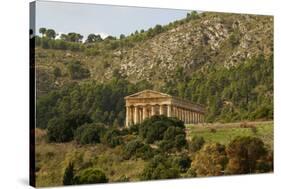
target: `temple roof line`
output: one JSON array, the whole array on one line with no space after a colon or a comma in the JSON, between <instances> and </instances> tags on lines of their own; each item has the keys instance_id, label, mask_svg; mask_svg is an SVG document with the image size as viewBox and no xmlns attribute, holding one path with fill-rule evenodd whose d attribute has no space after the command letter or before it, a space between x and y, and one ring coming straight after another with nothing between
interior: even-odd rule
<instances>
[{"instance_id":1,"label":"temple roof line","mask_svg":"<svg viewBox=\"0 0 281 189\"><path fill-rule=\"evenodd\" d=\"M163 93L156 91L147 89L142 91L141 91L130 95L125 97L126 100L133 99L151 98L169 98L177 100L182 102L187 103L198 106L204 108L204 105L192 102L189 101L181 98L164 93Z\"/></svg>"}]
</instances>

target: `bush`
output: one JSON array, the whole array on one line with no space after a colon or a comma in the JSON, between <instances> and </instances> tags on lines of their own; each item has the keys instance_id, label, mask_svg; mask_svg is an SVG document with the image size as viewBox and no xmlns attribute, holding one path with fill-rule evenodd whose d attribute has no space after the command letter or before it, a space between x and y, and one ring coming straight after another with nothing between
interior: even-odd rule
<instances>
[{"instance_id":1,"label":"bush","mask_svg":"<svg viewBox=\"0 0 281 189\"><path fill-rule=\"evenodd\" d=\"M162 140L164 139L164 135L166 135L165 138L171 140L169 139L173 140L173 136L176 136L177 134L181 134L185 135L184 128L184 123L181 121L175 118L169 118L163 115L155 115L157 116L153 116L149 119L147 119L142 123L140 124L139 129L139 134L145 139L147 143L153 143L156 141ZM164 133L167 132L166 134Z\"/></svg>"},{"instance_id":2,"label":"bush","mask_svg":"<svg viewBox=\"0 0 281 189\"><path fill-rule=\"evenodd\" d=\"M194 136L191 140L189 144L189 150L194 153L195 152L201 149L202 146L204 145L205 141L203 137Z\"/></svg>"},{"instance_id":3,"label":"bush","mask_svg":"<svg viewBox=\"0 0 281 189\"><path fill-rule=\"evenodd\" d=\"M111 147L114 147L118 145L122 144L123 140L122 142L122 138L121 134L122 135L121 131L115 128L111 129L109 129L107 130L102 138L102 143L103 143Z\"/></svg>"},{"instance_id":4,"label":"bush","mask_svg":"<svg viewBox=\"0 0 281 189\"><path fill-rule=\"evenodd\" d=\"M55 118L51 120L50 120L48 124L47 131L47 137L49 142L67 142L72 140L73 138L73 133L75 129L76 128L73 128L67 124L67 120L63 119Z\"/></svg>"},{"instance_id":5,"label":"bush","mask_svg":"<svg viewBox=\"0 0 281 189\"><path fill-rule=\"evenodd\" d=\"M129 159L134 155L136 154L138 148L140 148L144 146L142 142L140 140L136 139L136 140L131 141L126 145L124 149L124 153L123 155L124 159Z\"/></svg>"},{"instance_id":6,"label":"bush","mask_svg":"<svg viewBox=\"0 0 281 189\"><path fill-rule=\"evenodd\" d=\"M68 116L61 118L60 117L51 119L48 123L47 130L47 135L48 141L53 142L67 142L73 140L75 130L76 130L78 126L91 122L91 120L87 115L81 114L72 114Z\"/></svg>"},{"instance_id":7,"label":"bush","mask_svg":"<svg viewBox=\"0 0 281 189\"><path fill-rule=\"evenodd\" d=\"M82 79L90 77L90 71L87 69L82 67L81 63L79 61L69 62L67 69L68 68L70 76L73 79Z\"/></svg>"},{"instance_id":8,"label":"bush","mask_svg":"<svg viewBox=\"0 0 281 189\"><path fill-rule=\"evenodd\" d=\"M232 47L233 47L237 46L240 42L240 35L236 32L234 33L233 33L229 36L229 40Z\"/></svg>"},{"instance_id":9,"label":"bush","mask_svg":"<svg viewBox=\"0 0 281 189\"><path fill-rule=\"evenodd\" d=\"M166 179L178 178L179 176L179 172L178 168L173 166L172 163L172 161L163 155L157 155L150 161L144 169L141 175L141 179L144 180Z\"/></svg>"},{"instance_id":10,"label":"bush","mask_svg":"<svg viewBox=\"0 0 281 189\"><path fill-rule=\"evenodd\" d=\"M184 134L180 134L176 136L175 139L175 146L177 149L181 149L181 148L186 146L187 142L185 138L185 135Z\"/></svg>"},{"instance_id":11,"label":"bush","mask_svg":"<svg viewBox=\"0 0 281 189\"><path fill-rule=\"evenodd\" d=\"M225 146L220 144L214 143L216 144L205 144L203 148L197 153L196 154L193 161L192 160L191 169L195 171L197 176L217 176L222 175L224 174L224 170L227 162L227 158L225 150Z\"/></svg>"},{"instance_id":12,"label":"bush","mask_svg":"<svg viewBox=\"0 0 281 189\"><path fill-rule=\"evenodd\" d=\"M229 158L229 162L227 166L227 173L232 174L241 174L254 173L259 172L258 163L259 162L263 160L267 155L267 152L263 142L261 139L255 137L251 137L247 136L248 137L237 137L229 143L226 150L228 158Z\"/></svg>"},{"instance_id":13,"label":"bush","mask_svg":"<svg viewBox=\"0 0 281 189\"><path fill-rule=\"evenodd\" d=\"M101 142L101 138L103 135L105 131L105 128L106 126L102 124L96 124L90 123L92 124L85 124L78 128L75 132L75 139L78 143L83 144L92 144L99 143Z\"/></svg>"},{"instance_id":14,"label":"bush","mask_svg":"<svg viewBox=\"0 0 281 189\"><path fill-rule=\"evenodd\" d=\"M89 168L84 170L83 170L75 176L74 181L75 179L75 184L86 184L103 183L107 183L108 181L108 180L105 174L100 170Z\"/></svg>"},{"instance_id":15,"label":"bush","mask_svg":"<svg viewBox=\"0 0 281 189\"><path fill-rule=\"evenodd\" d=\"M181 173L185 173L190 167L192 161L191 160L188 156L178 156L180 157L176 157L173 159L173 163L174 167L178 167L178 169L179 169Z\"/></svg>"}]
</instances>

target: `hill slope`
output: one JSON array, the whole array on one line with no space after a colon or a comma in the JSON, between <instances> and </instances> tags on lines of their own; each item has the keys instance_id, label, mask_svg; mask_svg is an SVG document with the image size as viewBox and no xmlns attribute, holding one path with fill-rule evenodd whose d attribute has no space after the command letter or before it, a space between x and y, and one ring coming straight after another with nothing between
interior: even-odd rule
<instances>
[{"instance_id":1,"label":"hill slope","mask_svg":"<svg viewBox=\"0 0 281 189\"><path fill-rule=\"evenodd\" d=\"M41 75L47 74L50 76L42 77L42 87L45 87L44 83L51 81L47 84L56 83L58 86L69 79L69 75L65 67L68 62L72 60L80 61L91 73L91 77L100 81L112 78L113 70L118 70L122 75L128 78L132 83L141 80L147 80L156 85L164 83L175 78L177 69L183 68L185 74L189 75L195 71L211 65L221 65L227 67L234 66L260 54L269 57L273 52L273 18L268 16L241 15L235 14L209 13L203 13L197 18L178 21L163 27L156 35L149 37L149 32L139 33L121 40L106 41L93 45L95 48L99 49L100 53L85 50L81 52L77 52L62 50L50 50L38 48L36 60L38 66L38 70ZM52 72L53 67L58 67L62 70L64 78L55 82ZM116 44L114 49L105 47ZM139 38L138 41L133 39ZM125 45L129 43L132 45Z\"/></svg>"},{"instance_id":2,"label":"hill slope","mask_svg":"<svg viewBox=\"0 0 281 189\"><path fill-rule=\"evenodd\" d=\"M147 31L136 32L131 35L121 39L111 38L89 44L72 43L62 46L62 41L41 39L36 48L37 90L38 97L46 95L55 90L61 90L58 96L54 95L46 98L43 104L53 103L58 106L56 111L60 112L63 107L68 107L71 111L78 108L77 103L84 107L86 114L92 115L95 111L97 116L102 110L106 121L110 114L120 117L118 121L121 126L124 118L124 96L148 88L171 94L195 102L206 105L207 113L207 121L226 121L266 119L273 120L273 17L249 15L214 13L204 13L174 22L164 26L157 25ZM92 101L85 99L85 95L92 95L93 90L104 99L105 104L100 104L101 100L91 99ZM81 88L75 87L65 89L68 93L61 89L72 83L80 84ZM115 104L118 110L114 109L115 105L108 108L108 104ZM47 119L44 108L42 117ZM81 94L81 89L85 89L85 94ZM111 115L110 124L114 120ZM93 104L98 104L92 109ZM91 83L94 79L95 83Z\"/></svg>"}]
</instances>

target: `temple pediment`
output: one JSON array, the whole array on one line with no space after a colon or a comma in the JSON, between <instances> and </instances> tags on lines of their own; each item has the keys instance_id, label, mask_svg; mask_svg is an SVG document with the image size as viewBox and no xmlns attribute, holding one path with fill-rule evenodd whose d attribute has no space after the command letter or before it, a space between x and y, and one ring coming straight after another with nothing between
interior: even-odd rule
<instances>
[{"instance_id":1,"label":"temple pediment","mask_svg":"<svg viewBox=\"0 0 281 189\"><path fill-rule=\"evenodd\" d=\"M158 91L149 90L146 90L139 92L128 96L124 98L127 99L142 98L160 98L167 97L171 97L173 96L164 93L156 92Z\"/></svg>"}]
</instances>

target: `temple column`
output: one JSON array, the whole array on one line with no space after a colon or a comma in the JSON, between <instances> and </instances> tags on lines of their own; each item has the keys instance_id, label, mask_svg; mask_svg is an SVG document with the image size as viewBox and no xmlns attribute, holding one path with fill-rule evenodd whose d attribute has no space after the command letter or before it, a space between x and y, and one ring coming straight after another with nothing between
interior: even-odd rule
<instances>
[{"instance_id":1,"label":"temple column","mask_svg":"<svg viewBox=\"0 0 281 189\"><path fill-rule=\"evenodd\" d=\"M139 122L139 115L138 108L136 105L134 108L134 124L140 123Z\"/></svg>"},{"instance_id":2,"label":"temple column","mask_svg":"<svg viewBox=\"0 0 281 189\"><path fill-rule=\"evenodd\" d=\"M187 123L190 123L190 110L188 110L187 113Z\"/></svg>"},{"instance_id":3,"label":"temple column","mask_svg":"<svg viewBox=\"0 0 281 189\"><path fill-rule=\"evenodd\" d=\"M126 127L129 127L129 108L130 107L126 106Z\"/></svg>"},{"instance_id":4,"label":"temple column","mask_svg":"<svg viewBox=\"0 0 281 189\"><path fill-rule=\"evenodd\" d=\"M184 121L183 120L183 111L180 107L180 120Z\"/></svg>"},{"instance_id":5,"label":"temple column","mask_svg":"<svg viewBox=\"0 0 281 189\"><path fill-rule=\"evenodd\" d=\"M139 118L140 124L143 120L143 112L142 108L139 108Z\"/></svg>"},{"instance_id":6,"label":"temple column","mask_svg":"<svg viewBox=\"0 0 281 189\"><path fill-rule=\"evenodd\" d=\"M134 122L134 108L132 107L130 107L130 116L129 125L132 125Z\"/></svg>"},{"instance_id":7,"label":"temple column","mask_svg":"<svg viewBox=\"0 0 281 189\"><path fill-rule=\"evenodd\" d=\"M184 123L187 124L187 110L184 110Z\"/></svg>"},{"instance_id":8,"label":"temple column","mask_svg":"<svg viewBox=\"0 0 281 189\"><path fill-rule=\"evenodd\" d=\"M160 115L162 115L164 114L164 105L160 105L160 113L159 111Z\"/></svg>"},{"instance_id":9,"label":"temple column","mask_svg":"<svg viewBox=\"0 0 281 189\"><path fill-rule=\"evenodd\" d=\"M172 111L171 113L172 109L171 111L171 105L169 105L171 104L167 105L167 117L172 117Z\"/></svg>"},{"instance_id":10,"label":"temple column","mask_svg":"<svg viewBox=\"0 0 281 189\"><path fill-rule=\"evenodd\" d=\"M193 112L193 122L195 125L196 121L194 120L196 120L195 116L195 112Z\"/></svg>"},{"instance_id":11,"label":"temple column","mask_svg":"<svg viewBox=\"0 0 281 189\"><path fill-rule=\"evenodd\" d=\"M143 119L144 121L147 117L147 107L145 106L143 106Z\"/></svg>"},{"instance_id":12,"label":"temple column","mask_svg":"<svg viewBox=\"0 0 281 189\"><path fill-rule=\"evenodd\" d=\"M154 104L151 108L151 116L154 116L156 113L156 108Z\"/></svg>"}]
</instances>

